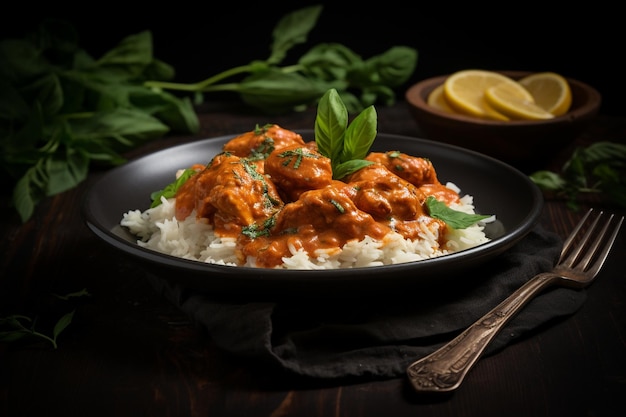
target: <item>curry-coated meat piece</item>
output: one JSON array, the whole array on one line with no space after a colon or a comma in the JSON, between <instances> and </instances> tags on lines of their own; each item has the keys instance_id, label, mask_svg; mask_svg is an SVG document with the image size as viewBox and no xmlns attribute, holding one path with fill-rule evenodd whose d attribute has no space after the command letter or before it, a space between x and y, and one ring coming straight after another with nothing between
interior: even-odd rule
<instances>
[{"instance_id":1,"label":"curry-coated meat piece","mask_svg":"<svg viewBox=\"0 0 626 417\"><path fill-rule=\"evenodd\" d=\"M380 220L387 220L393 218L400 220L412 220L425 213L422 206L426 198L424 194L418 187L394 174L385 166L379 163L374 163L358 170L347 178L347 182L356 189L354 199L356 206Z\"/></svg>"},{"instance_id":2,"label":"curry-coated meat piece","mask_svg":"<svg viewBox=\"0 0 626 417\"><path fill-rule=\"evenodd\" d=\"M254 163L229 153L222 153L215 156L210 163L204 170L190 178L178 192L176 196L176 202L177 210L189 211L189 206L185 209L178 204L187 205L193 202L197 218L205 219L214 226L216 233L223 236L238 236L242 228L257 223L261 223L273 215L282 207L283 203L273 183L265 176L258 172Z\"/></svg>"},{"instance_id":3,"label":"curry-coated meat piece","mask_svg":"<svg viewBox=\"0 0 626 417\"><path fill-rule=\"evenodd\" d=\"M280 149L274 150L265 161L264 167L264 171L271 179L278 189L280 194L286 202L297 200L302 192L310 190L324 187L332 182L332 168L330 159L324 156L317 151L309 146L301 145L292 145Z\"/></svg>"},{"instance_id":4,"label":"curry-coated meat piece","mask_svg":"<svg viewBox=\"0 0 626 417\"><path fill-rule=\"evenodd\" d=\"M269 124L260 127L258 126L253 130L242 134L228 141L223 147L223 151L228 152L240 157L248 157L252 159L265 159L273 150L282 148L293 145L304 145L304 141L301 135L288 129L285 129L276 124Z\"/></svg>"},{"instance_id":5,"label":"curry-coated meat piece","mask_svg":"<svg viewBox=\"0 0 626 417\"><path fill-rule=\"evenodd\" d=\"M382 152L372 152L364 159L374 162L380 163L388 168L391 172L418 187L424 184L438 184L439 182L435 169L432 163L429 159L409 155L396 151Z\"/></svg>"},{"instance_id":6,"label":"curry-coated meat piece","mask_svg":"<svg viewBox=\"0 0 626 417\"><path fill-rule=\"evenodd\" d=\"M448 204L460 202L460 197L457 192L447 187L439 181L436 171L431 161L427 158L417 157L394 151L382 153L371 152L365 159L374 162L378 162L386 166L391 172L418 187L425 196L433 196L439 200Z\"/></svg>"},{"instance_id":7,"label":"curry-coated meat piece","mask_svg":"<svg viewBox=\"0 0 626 417\"><path fill-rule=\"evenodd\" d=\"M377 162L359 170L348 177L349 185L356 190L353 199L359 209L372 215L379 222L386 225L407 239L418 239L424 228L437 235L440 244L444 242L446 226L443 221L430 217L425 202L428 195L422 187L430 187L428 191L444 189L456 196L456 193L440 184L431 184L418 187L394 174L386 167Z\"/></svg>"},{"instance_id":8,"label":"curry-coated meat piece","mask_svg":"<svg viewBox=\"0 0 626 417\"><path fill-rule=\"evenodd\" d=\"M288 230L296 230L303 226L307 227L311 227L318 231L322 231L331 227L339 216L344 216L352 218L358 210L355 206L352 200L353 189L346 184L335 180L332 184L318 189L310 190L302 194L298 200L286 204L278 215L272 233L281 232Z\"/></svg>"}]
</instances>

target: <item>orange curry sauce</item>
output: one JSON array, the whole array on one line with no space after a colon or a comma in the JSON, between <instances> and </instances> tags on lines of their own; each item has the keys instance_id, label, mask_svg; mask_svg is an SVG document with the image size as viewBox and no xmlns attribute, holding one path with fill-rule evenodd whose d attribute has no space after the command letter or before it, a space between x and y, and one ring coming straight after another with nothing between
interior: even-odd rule
<instances>
[{"instance_id":1,"label":"orange curry sauce","mask_svg":"<svg viewBox=\"0 0 626 417\"><path fill-rule=\"evenodd\" d=\"M441 243L445 234L446 223L428 216L424 208L426 197L431 195L447 204L459 201L459 194L439 183L433 165L429 160L393 151L382 153L371 152L366 159L375 162L341 180L333 180L330 159L318 153L315 142L305 142L300 135L274 124L258 128L234 138L224 145L223 152L215 156L207 166L193 165L197 172L178 191L176 197L176 219L183 220L195 210L197 219L211 224L217 236L237 238L237 255L242 265L250 255L255 258L257 266L269 268L281 265L283 257L290 257L293 250L303 249L313 258L317 249L338 250L349 241L363 239L367 236L381 241L389 231L396 231L406 238L417 240L421 224L426 224L430 230L438 229Z\"/></svg>"}]
</instances>

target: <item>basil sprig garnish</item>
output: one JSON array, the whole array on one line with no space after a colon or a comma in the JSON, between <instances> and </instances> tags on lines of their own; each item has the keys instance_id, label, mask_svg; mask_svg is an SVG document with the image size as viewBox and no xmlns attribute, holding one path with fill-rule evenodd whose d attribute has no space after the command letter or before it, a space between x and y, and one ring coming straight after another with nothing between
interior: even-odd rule
<instances>
[{"instance_id":1,"label":"basil sprig garnish","mask_svg":"<svg viewBox=\"0 0 626 417\"><path fill-rule=\"evenodd\" d=\"M331 163L334 179L341 179L374 162L364 160L377 134L377 114L374 106L369 106L359 113L352 121L348 124L348 111L336 89L329 89L319 101L315 123L315 141L321 154L331 159Z\"/></svg>"}]
</instances>

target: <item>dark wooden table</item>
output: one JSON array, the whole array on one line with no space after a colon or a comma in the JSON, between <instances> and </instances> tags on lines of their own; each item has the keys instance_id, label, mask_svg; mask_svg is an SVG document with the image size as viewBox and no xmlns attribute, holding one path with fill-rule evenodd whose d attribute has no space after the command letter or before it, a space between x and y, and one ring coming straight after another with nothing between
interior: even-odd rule
<instances>
[{"instance_id":1,"label":"dark wooden table","mask_svg":"<svg viewBox=\"0 0 626 417\"><path fill-rule=\"evenodd\" d=\"M626 252L626 232L622 232L599 279L588 290L588 299L580 310L568 317L548 323L500 352L481 359L456 394L434 397L415 396L404 378L376 381L358 381L346 384L296 382L266 374L216 349L206 331L191 323L187 316L153 290L136 264L98 239L85 225L80 213L84 192L107 171L95 169L81 186L41 202L33 218L23 225L14 211L6 206L9 191L3 191L0 251L0 312L40 316L37 326L48 334L55 319L75 308L73 322L58 336L58 350L48 344L0 343L0 416L207 416L448 416L547 416L615 416L626 410L626 279L624 256ZM130 159L167 147L203 138L249 131L258 123L275 122L289 129L312 129L315 110L270 119L246 112L237 106L214 105L199 109L203 129L195 136L172 135L149 143L126 154ZM379 131L412 136L421 135L404 102L379 110ZM564 237L583 214L569 211L561 200L546 200L540 223ZM572 146L598 140L625 141L626 119L601 116ZM52 294L66 294L85 288L92 295L66 301L57 300ZM570 153L569 147L552 162L558 164Z\"/></svg>"}]
</instances>

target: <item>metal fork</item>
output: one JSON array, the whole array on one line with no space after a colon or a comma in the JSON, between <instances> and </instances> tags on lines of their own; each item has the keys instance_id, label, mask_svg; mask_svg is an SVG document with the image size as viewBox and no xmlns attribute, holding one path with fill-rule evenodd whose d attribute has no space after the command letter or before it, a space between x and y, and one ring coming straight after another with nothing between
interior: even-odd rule
<instances>
[{"instance_id":1,"label":"metal fork","mask_svg":"<svg viewBox=\"0 0 626 417\"><path fill-rule=\"evenodd\" d=\"M591 220L593 209L590 209L581 220L564 242L563 248L558 262L552 271L538 274L523 285L502 302L452 340L434 352L410 365L407 369L407 375L414 389L419 392L451 392L460 386L468 372L478 360L489 343L511 318L515 316L533 297L548 286L559 285L577 288L584 288L592 282L603 265L616 238L623 221L623 216L613 223L614 215L610 215L609 219L603 223L601 230L597 232L600 218L604 215L602 211ZM585 227L588 219L592 224ZM617 225L611 228L612 223Z\"/></svg>"}]
</instances>

